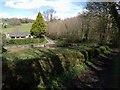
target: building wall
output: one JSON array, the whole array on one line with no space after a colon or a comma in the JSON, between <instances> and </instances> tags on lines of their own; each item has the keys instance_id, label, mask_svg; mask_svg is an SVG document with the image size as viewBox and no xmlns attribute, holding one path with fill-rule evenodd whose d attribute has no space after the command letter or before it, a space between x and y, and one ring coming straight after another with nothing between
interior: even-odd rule
<instances>
[{"instance_id":1,"label":"building wall","mask_svg":"<svg viewBox=\"0 0 120 90\"><path fill-rule=\"evenodd\" d=\"M6 38L9 39L13 38L18 39L31 38L33 38L33 36L27 35L22 37L20 36L16 37L18 36L14 37L10 36L10 34L6 34Z\"/></svg>"}]
</instances>

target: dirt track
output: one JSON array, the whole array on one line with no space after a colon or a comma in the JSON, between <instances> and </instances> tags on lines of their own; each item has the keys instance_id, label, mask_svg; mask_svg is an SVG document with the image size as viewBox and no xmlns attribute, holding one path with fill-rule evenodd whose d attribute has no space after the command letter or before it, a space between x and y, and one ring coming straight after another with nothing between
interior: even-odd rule
<instances>
[{"instance_id":1,"label":"dirt track","mask_svg":"<svg viewBox=\"0 0 120 90\"><path fill-rule=\"evenodd\" d=\"M48 45L55 44L55 42L51 39L47 37L45 37L47 42L46 44Z\"/></svg>"},{"instance_id":2,"label":"dirt track","mask_svg":"<svg viewBox=\"0 0 120 90\"><path fill-rule=\"evenodd\" d=\"M98 88L102 89L105 88L111 88L120 89L119 82L120 84L120 59L119 61L120 57L120 52L119 52L115 50L115 51L112 52L112 54L104 56L100 56L100 57L94 60L93 65L90 65L86 63L87 64L89 68L79 76L76 77L71 81L69 86L73 88Z\"/></svg>"}]
</instances>

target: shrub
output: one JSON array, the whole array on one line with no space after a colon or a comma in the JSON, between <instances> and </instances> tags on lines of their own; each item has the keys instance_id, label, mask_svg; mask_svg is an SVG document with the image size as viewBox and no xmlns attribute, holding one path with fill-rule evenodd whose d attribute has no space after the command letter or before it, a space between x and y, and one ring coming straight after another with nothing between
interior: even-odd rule
<instances>
[{"instance_id":1,"label":"shrub","mask_svg":"<svg viewBox=\"0 0 120 90\"><path fill-rule=\"evenodd\" d=\"M105 46L101 46L99 47L102 53L104 53L106 50Z\"/></svg>"},{"instance_id":2,"label":"shrub","mask_svg":"<svg viewBox=\"0 0 120 90\"><path fill-rule=\"evenodd\" d=\"M44 36L40 38L39 42L41 43L45 43L46 41Z\"/></svg>"},{"instance_id":3,"label":"shrub","mask_svg":"<svg viewBox=\"0 0 120 90\"><path fill-rule=\"evenodd\" d=\"M105 49L111 51L111 48L110 50L109 46L105 45L104 47L107 48Z\"/></svg>"}]
</instances>

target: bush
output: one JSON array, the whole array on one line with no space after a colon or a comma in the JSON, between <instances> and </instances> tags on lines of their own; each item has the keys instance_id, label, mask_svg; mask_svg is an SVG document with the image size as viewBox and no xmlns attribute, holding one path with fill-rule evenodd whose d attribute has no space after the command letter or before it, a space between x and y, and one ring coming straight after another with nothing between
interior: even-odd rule
<instances>
[{"instance_id":1,"label":"bush","mask_svg":"<svg viewBox=\"0 0 120 90\"><path fill-rule=\"evenodd\" d=\"M104 48L105 46L106 50L110 51L112 50L108 47L110 46L105 45Z\"/></svg>"},{"instance_id":2,"label":"bush","mask_svg":"<svg viewBox=\"0 0 120 90\"><path fill-rule=\"evenodd\" d=\"M99 47L102 53L104 53L106 50L105 46L101 46Z\"/></svg>"},{"instance_id":3,"label":"bush","mask_svg":"<svg viewBox=\"0 0 120 90\"><path fill-rule=\"evenodd\" d=\"M42 36L39 41L41 43L45 43L46 41L44 36Z\"/></svg>"}]
</instances>

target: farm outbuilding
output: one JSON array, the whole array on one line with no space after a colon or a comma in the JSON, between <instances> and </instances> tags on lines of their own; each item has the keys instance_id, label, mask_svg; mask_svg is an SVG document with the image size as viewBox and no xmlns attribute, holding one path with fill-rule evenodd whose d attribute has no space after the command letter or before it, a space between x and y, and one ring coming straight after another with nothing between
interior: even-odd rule
<instances>
[{"instance_id":1,"label":"farm outbuilding","mask_svg":"<svg viewBox=\"0 0 120 90\"><path fill-rule=\"evenodd\" d=\"M9 39L13 38L17 39L21 39L24 38L22 39L27 38L31 38L33 37L29 34L31 33L25 32L15 31L17 32L11 32L6 34L6 38Z\"/></svg>"}]
</instances>

